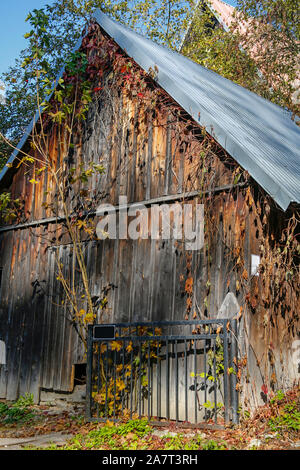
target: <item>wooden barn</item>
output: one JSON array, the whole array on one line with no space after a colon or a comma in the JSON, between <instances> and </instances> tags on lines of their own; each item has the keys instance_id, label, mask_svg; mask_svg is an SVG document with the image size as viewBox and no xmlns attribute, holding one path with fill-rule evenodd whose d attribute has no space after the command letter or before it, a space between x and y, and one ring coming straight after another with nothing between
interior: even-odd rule
<instances>
[{"instance_id":1,"label":"wooden barn","mask_svg":"<svg viewBox=\"0 0 300 470\"><path fill-rule=\"evenodd\" d=\"M257 405L270 391L291 386L299 379L299 365L296 357L299 338L299 245L298 241L300 190L300 129L291 119L288 112L188 59L137 34L97 11L94 20L77 45L75 57L84 64L92 90L83 101L87 109L85 118L72 128L70 145L66 145L68 130L53 111L51 121L38 112L0 176L1 193L8 193L15 208L14 218L3 217L0 233L0 359L0 399L12 400L30 391L38 403L41 390L72 393L86 361L84 344L62 281L75 268L70 282L81 296L79 311L93 316L86 321L101 323L225 318L238 320L238 345L237 374L241 397L245 405ZM204 243L196 250L187 250L184 242L172 236L153 239L143 233L136 239L120 236L113 239L96 236L96 225L102 218L97 211L100 204L110 204L120 213L120 196L127 196L128 204L139 203L148 208L158 205L204 204ZM82 280L76 272L74 241L65 228L74 220L81 236L80 243L90 295L86 295L87 286L81 291ZM61 100L60 90L73 79L70 64L63 72L49 101ZM51 174L39 148L41 135L52 166L58 171ZM54 174L64 177L64 209L59 198L61 181Z\"/></svg>"}]
</instances>

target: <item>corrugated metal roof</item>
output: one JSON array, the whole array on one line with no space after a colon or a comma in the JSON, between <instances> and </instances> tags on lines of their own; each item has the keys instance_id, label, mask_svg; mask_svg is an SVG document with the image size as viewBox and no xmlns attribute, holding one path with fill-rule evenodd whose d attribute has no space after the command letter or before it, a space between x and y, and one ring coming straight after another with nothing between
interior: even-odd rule
<instances>
[{"instance_id":1,"label":"corrugated metal roof","mask_svg":"<svg viewBox=\"0 0 300 470\"><path fill-rule=\"evenodd\" d=\"M96 20L106 33L114 39L118 45L146 71L156 66L158 70L156 81L174 100L214 137L217 142L238 162L277 203L285 211L291 202L300 203L300 129L290 118L289 112L213 72L195 63L183 56L153 42L111 19L98 9L94 14Z\"/></svg>"}]
</instances>

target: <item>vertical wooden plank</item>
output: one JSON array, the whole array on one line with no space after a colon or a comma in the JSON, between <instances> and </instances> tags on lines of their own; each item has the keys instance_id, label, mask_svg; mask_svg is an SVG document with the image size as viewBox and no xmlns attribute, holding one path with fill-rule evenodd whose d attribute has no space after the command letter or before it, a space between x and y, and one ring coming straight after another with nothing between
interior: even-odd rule
<instances>
[{"instance_id":1,"label":"vertical wooden plank","mask_svg":"<svg viewBox=\"0 0 300 470\"><path fill-rule=\"evenodd\" d=\"M173 300L174 304L173 309L173 320L184 320L186 308L185 284L187 276L187 271L186 254L185 250L184 245L181 240L174 241L174 253L173 255L175 259L174 264L174 283Z\"/></svg>"},{"instance_id":2,"label":"vertical wooden plank","mask_svg":"<svg viewBox=\"0 0 300 470\"><path fill-rule=\"evenodd\" d=\"M155 269L157 274L155 285L155 290L153 306L153 320L157 320L170 319L172 314L172 303L171 296L173 280L172 273L172 262L169 261L172 259L172 249L170 240L158 240L157 244Z\"/></svg>"},{"instance_id":3,"label":"vertical wooden plank","mask_svg":"<svg viewBox=\"0 0 300 470\"><path fill-rule=\"evenodd\" d=\"M148 297L147 316L147 317L150 322L153 318L154 299L155 293L155 284L156 274L155 265L156 243L157 243L155 239L152 239L148 242L150 242L150 259L149 268L150 272L149 277L149 293Z\"/></svg>"},{"instance_id":4,"label":"vertical wooden plank","mask_svg":"<svg viewBox=\"0 0 300 470\"><path fill-rule=\"evenodd\" d=\"M172 146L170 117L168 117L167 124L166 146L165 161L165 169L164 190L164 195L168 195L169 193L170 186L171 182L172 168Z\"/></svg>"},{"instance_id":5,"label":"vertical wooden plank","mask_svg":"<svg viewBox=\"0 0 300 470\"><path fill-rule=\"evenodd\" d=\"M20 269L21 265L23 237L22 231L17 230L15 233L16 246L15 251L15 263L11 278L12 294L12 306L11 310L12 314L10 318L11 320L8 325L8 351L7 358L8 368L7 391L7 400L15 400L18 395L19 381L20 363L22 343L22 319L23 315L21 303L22 301L22 294L21 296L23 280Z\"/></svg>"},{"instance_id":6,"label":"vertical wooden plank","mask_svg":"<svg viewBox=\"0 0 300 470\"><path fill-rule=\"evenodd\" d=\"M128 193L127 191L129 202L135 201L136 197L136 176L137 154L137 137L139 124L138 121L138 112L135 106L134 114L132 134L132 147L130 161L130 171L128 171L128 175L129 179L128 184Z\"/></svg>"},{"instance_id":7,"label":"vertical wooden plank","mask_svg":"<svg viewBox=\"0 0 300 470\"><path fill-rule=\"evenodd\" d=\"M53 333L55 317L54 314L55 308L54 304L55 298L55 293L56 281L55 283L56 274L55 247L51 247L49 250L49 281L48 302L46 305L46 315L47 321L45 333L44 349L43 358L43 375L42 386L47 389L52 389L51 372L51 364L53 343Z\"/></svg>"},{"instance_id":8,"label":"vertical wooden plank","mask_svg":"<svg viewBox=\"0 0 300 470\"><path fill-rule=\"evenodd\" d=\"M39 401L39 395L42 377L43 357L43 350L45 331L45 312L48 301L47 294L48 284L48 280L47 276L49 267L47 258L48 258L47 244L40 238L39 241L39 252L38 256L39 262L37 268L36 267L37 277L40 282L39 292L34 295L33 300L35 316L35 322L34 335L31 354L31 364L32 364L29 384L28 385L29 393L33 393L35 402ZM36 229L38 235L43 234L43 227Z\"/></svg>"},{"instance_id":9,"label":"vertical wooden plank","mask_svg":"<svg viewBox=\"0 0 300 470\"><path fill-rule=\"evenodd\" d=\"M13 244L14 236L13 232L3 233L1 237L1 266L3 267L2 278L2 284L0 304L1 305L0 314L0 338L5 342L6 348L6 364L0 367L0 398L6 398L7 394L8 359L9 335L9 324L11 316L13 300L11 293L11 286L12 272L14 268L13 259Z\"/></svg>"},{"instance_id":10,"label":"vertical wooden plank","mask_svg":"<svg viewBox=\"0 0 300 470\"><path fill-rule=\"evenodd\" d=\"M61 366L60 359L60 346L62 327L63 323L62 318L60 301L62 294L62 289L61 282L55 278L54 289L54 303L52 311L53 312L52 321L53 322L51 334L51 342L52 346L51 350L50 369L50 379L51 387L55 390L59 390L58 377ZM55 264L55 270L57 273L57 262L63 263L63 246L57 246L56 251L58 258Z\"/></svg>"},{"instance_id":11,"label":"vertical wooden plank","mask_svg":"<svg viewBox=\"0 0 300 470\"><path fill-rule=\"evenodd\" d=\"M35 280L34 277L35 271L34 271L37 255L37 245L36 241L29 231L22 231L26 239L25 243L27 248L25 256L24 252L23 272L22 299L23 320L22 321L23 326L22 345L22 350L20 372L19 394L24 395L29 392L29 388L31 365L31 351L34 335L34 309L32 303L32 293L34 290L33 284Z\"/></svg>"},{"instance_id":12,"label":"vertical wooden plank","mask_svg":"<svg viewBox=\"0 0 300 470\"><path fill-rule=\"evenodd\" d=\"M50 302L50 298L52 289L53 281L52 269L51 268L53 261L52 253L51 252L51 248L47 248L47 263L46 267L47 271L45 291L46 300L44 306L43 320L42 341L41 367L40 378L40 383L41 387L46 387L46 367L48 363L48 349L49 345L48 338L48 332L50 321L51 306Z\"/></svg>"},{"instance_id":13,"label":"vertical wooden plank","mask_svg":"<svg viewBox=\"0 0 300 470\"><path fill-rule=\"evenodd\" d=\"M148 136L147 155L147 159L146 180L146 187L145 200L150 199L151 195L152 170L153 147L153 125L151 117L149 120L148 129Z\"/></svg>"},{"instance_id":14,"label":"vertical wooden plank","mask_svg":"<svg viewBox=\"0 0 300 470\"><path fill-rule=\"evenodd\" d=\"M131 280L129 299L129 311L128 320L129 322L133 322L135 317L135 310L134 312L135 307L134 302L135 296L135 292L136 284L135 284L137 265L137 242L135 239L133 242L132 256L131 271Z\"/></svg>"},{"instance_id":15,"label":"vertical wooden plank","mask_svg":"<svg viewBox=\"0 0 300 470\"><path fill-rule=\"evenodd\" d=\"M33 269L35 274L33 277L34 281L38 280L39 284L36 291L32 295L32 308L34 317L30 364L31 364L29 380L27 385L29 393L33 394L35 402L39 402L40 379L41 375L42 351L43 337L44 317L45 295L46 282L45 275L45 267L47 267L45 250L45 246L42 242L40 235L43 229L38 227L35 231L35 235L37 238L36 243L38 243L36 260Z\"/></svg>"},{"instance_id":16,"label":"vertical wooden plank","mask_svg":"<svg viewBox=\"0 0 300 470\"><path fill-rule=\"evenodd\" d=\"M57 354L56 358L57 364L56 370L54 376L54 388L61 391L66 389L64 387L66 381L65 378L68 371L70 374L70 368L68 368L68 365L64 360L65 357L64 352L66 348L65 340L66 336L66 331L68 327L67 322L66 316L67 314L65 300L65 294L64 290L62 286L60 286L59 296L57 309L58 313L57 321L59 326L56 346L57 350ZM64 276L68 279L70 258L69 257L70 249L70 245L66 245L61 247L60 251L61 255L62 271Z\"/></svg>"},{"instance_id":17,"label":"vertical wooden plank","mask_svg":"<svg viewBox=\"0 0 300 470\"><path fill-rule=\"evenodd\" d=\"M136 260L134 281L135 285L133 301L133 321L145 321L149 320L149 313L148 309L149 301L149 290L150 268L150 264L149 264L151 245L150 240L144 239L139 239L135 241L136 245Z\"/></svg>"},{"instance_id":18,"label":"vertical wooden plank","mask_svg":"<svg viewBox=\"0 0 300 470\"><path fill-rule=\"evenodd\" d=\"M62 363L63 365L60 378L61 382L60 387L62 391L72 391L73 384L70 379L72 374L73 356L74 340L74 336L77 335L72 324L72 311L70 307L66 303L64 311L65 317L65 326L62 356ZM69 277L71 284L73 277L73 246L69 245L67 249L66 257L68 258L66 261L66 273Z\"/></svg>"},{"instance_id":19,"label":"vertical wooden plank","mask_svg":"<svg viewBox=\"0 0 300 470\"><path fill-rule=\"evenodd\" d=\"M130 293L132 282L134 282L131 277L131 271L130 267L132 258L133 246L134 241L130 240L119 240L119 248L120 252L119 257L119 275L118 288L116 289L117 301L116 299L115 315L114 317L116 322L128 322L128 314L130 310Z\"/></svg>"}]
</instances>

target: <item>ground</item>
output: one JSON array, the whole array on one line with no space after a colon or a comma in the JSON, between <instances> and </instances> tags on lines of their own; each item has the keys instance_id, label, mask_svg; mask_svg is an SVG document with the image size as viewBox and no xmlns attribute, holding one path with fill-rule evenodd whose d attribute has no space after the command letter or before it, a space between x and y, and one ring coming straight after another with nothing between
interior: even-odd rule
<instances>
[{"instance_id":1,"label":"ground","mask_svg":"<svg viewBox=\"0 0 300 470\"><path fill-rule=\"evenodd\" d=\"M30 396L26 396L14 403L0 403L0 450L37 449L66 450L196 450L288 450L300 450L300 391L299 386L285 394L279 391L262 407L251 417L247 412L241 413L239 425L217 430L205 429L191 429L179 427L174 423L170 423L164 427L156 427L150 426L146 419L125 420L116 425L111 422L103 423L86 423L84 419L84 407L80 405L51 406L51 404L33 405Z\"/></svg>"}]
</instances>

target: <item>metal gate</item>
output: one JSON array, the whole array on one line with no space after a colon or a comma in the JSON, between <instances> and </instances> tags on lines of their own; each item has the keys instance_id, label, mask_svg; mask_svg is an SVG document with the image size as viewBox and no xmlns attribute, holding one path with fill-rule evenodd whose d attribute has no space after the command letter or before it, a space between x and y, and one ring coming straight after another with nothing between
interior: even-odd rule
<instances>
[{"instance_id":1,"label":"metal gate","mask_svg":"<svg viewBox=\"0 0 300 470\"><path fill-rule=\"evenodd\" d=\"M117 421L126 417L131 419L146 416L152 423L159 424L174 421L180 424L195 426L202 424L221 425L238 422L237 359L237 320L219 320L124 323L101 325L90 325L88 332L87 383L87 394L86 417L88 421Z\"/></svg>"}]
</instances>

